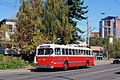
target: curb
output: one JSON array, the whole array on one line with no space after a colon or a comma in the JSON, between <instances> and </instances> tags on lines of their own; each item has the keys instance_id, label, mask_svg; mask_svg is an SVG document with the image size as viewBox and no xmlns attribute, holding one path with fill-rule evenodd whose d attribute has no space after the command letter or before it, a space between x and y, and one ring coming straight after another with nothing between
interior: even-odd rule
<instances>
[{"instance_id":1,"label":"curb","mask_svg":"<svg viewBox=\"0 0 120 80\"><path fill-rule=\"evenodd\" d=\"M13 69L9 70L0 70L0 74L3 73L9 73L22 72L31 72L31 69Z\"/></svg>"},{"instance_id":2,"label":"curb","mask_svg":"<svg viewBox=\"0 0 120 80\"><path fill-rule=\"evenodd\" d=\"M101 65L110 64L114 62L111 60L95 60L94 63L96 65Z\"/></svg>"}]
</instances>

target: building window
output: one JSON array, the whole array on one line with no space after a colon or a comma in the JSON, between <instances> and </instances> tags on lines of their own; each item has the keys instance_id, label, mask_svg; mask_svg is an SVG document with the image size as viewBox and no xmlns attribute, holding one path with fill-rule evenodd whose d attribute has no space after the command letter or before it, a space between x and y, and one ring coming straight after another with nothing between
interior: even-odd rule
<instances>
[{"instance_id":1,"label":"building window","mask_svg":"<svg viewBox=\"0 0 120 80\"><path fill-rule=\"evenodd\" d=\"M107 21L107 26L110 26L110 21Z\"/></svg>"},{"instance_id":2,"label":"building window","mask_svg":"<svg viewBox=\"0 0 120 80\"><path fill-rule=\"evenodd\" d=\"M108 28L108 35L110 35L111 31L110 32L111 28Z\"/></svg>"}]
</instances>

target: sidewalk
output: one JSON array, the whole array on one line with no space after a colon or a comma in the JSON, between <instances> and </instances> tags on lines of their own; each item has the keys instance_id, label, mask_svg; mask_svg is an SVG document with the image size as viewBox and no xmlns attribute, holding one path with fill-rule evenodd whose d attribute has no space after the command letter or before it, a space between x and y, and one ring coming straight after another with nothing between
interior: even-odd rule
<instances>
[{"instance_id":1,"label":"sidewalk","mask_svg":"<svg viewBox=\"0 0 120 80\"><path fill-rule=\"evenodd\" d=\"M109 64L113 63L113 59L109 59L111 60L94 60L94 65L102 65Z\"/></svg>"},{"instance_id":2,"label":"sidewalk","mask_svg":"<svg viewBox=\"0 0 120 80\"><path fill-rule=\"evenodd\" d=\"M31 70L29 69L12 69L10 70L0 70L0 75L1 73L5 73L16 72L31 72Z\"/></svg>"}]
</instances>

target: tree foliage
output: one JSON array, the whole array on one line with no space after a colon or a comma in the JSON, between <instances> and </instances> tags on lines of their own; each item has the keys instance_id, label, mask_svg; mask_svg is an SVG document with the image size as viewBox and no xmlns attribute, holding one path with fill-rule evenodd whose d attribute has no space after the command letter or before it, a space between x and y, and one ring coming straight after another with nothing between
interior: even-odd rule
<instances>
[{"instance_id":1,"label":"tree foliage","mask_svg":"<svg viewBox=\"0 0 120 80\"><path fill-rule=\"evenodd\" d=\"M70 6L69 11L69 20L71 24L72 22L73 26L76 26L77 22L72 19L74 18L78 20L88 19L87 18L87 17L82 16L89 11L87 10L86 10L88 6L83 7L84 1L85 0L80 1L82 0L67 0L67 4Z\"/></svg>"},{"instance_id":2,"label":"tree foliage","mask_svg":"<svg viewBox=\"0 0 120 80\"><path fill-rule=\"evenodd\" d=\"M10 38L10 32L8 28L7 28L5 24L3 24L2 26L1 24L0 31L0 47L6 49L4 48L8 47L12 45L12 42Z\"/></svg>"},{"instance_id":3,"label":"tree foliage","mask_svg":"<svg viewBox=\"0 0 120 80\"><path fill-rule=\"evenodd\" d=\"M87 19L87 17L82 16L88 12L88 10L86 10L88 6L83 7L85 6L83 6L84 2L84 0L80 1L82 0L67 0L67 4L70 6L69 9L69 13L68 18L69 16L69 22L74 26L73 29L72 33L73 39L72 38L71 43L77 43L78 39L79 40L81 41L81 37L80 37L79 33L83 33L83 31L77 27L76 27L78 19L79 20ZM74 20L75 19L77 20Z\"/></svg>"},{"instance_id":4,"label":"tree foliage","mask_svg":"<svg viewBox=\"0 0 120 80\"><path fill-rule=\"evenodd\" d=\"M117 41L117 38L114 36L109 35L108 38L108 40L107 37L103 38L94 36L92 37L90 37L90 45L93 46L100 46L105 47L107 45L107 41L108 41L109 44L109 38L113 38L113 41Z\"/></svg>"},{"instance_id":5,"label":"tree foliage","mask_svg":"<svg viewBox=\"0 0 120 80\"><path fill-rule=\"evenodd\" d=\"M13 35L14 43L15 47L19 48L19 51L22 53L26 52L33 49L36 49L36 45L37 46L44 43L48 43L49 39L48 41L48 35L45 33L39 32L42 30L41 26L42 27L40 16L43 14L42 7L43 1L41 0L22 0L21 2L22 6L20 8L19 12L17 14L18 21L17 22L17 31L15 35ZM38 28L41 29L41 30L38 30Z\"/></svg>"},{"instance_id":6,"label":"tree foliage","mask_svg":"<svg viewBox=\"0 0 120 80\"><path fill-rule=\"evenodd\" d=\"M104 39L100 37L90 37L90 45L93 46L104 46L103 41Z\"/></svg>"},{"instance_id":7,"label":"tree foliage","mask_svg":"<svg viewBox=\"0 0 120 80\"><path fill-rule=\"evenodd\" d=\"M59 38L60 38L60 42L58 43L63 44L68 44L72 38L72 33L73 27L69 22L69 20L67 16L69 11L69 7L64 0L47 0L45 4L46 10L45 8L46 13L45 11L45 16L42 18L44 18L43 22L46 27L47 30L45 31L48 33L52 36L55 35L57 40Z\"/></svg>"},{"instance_id":8,"label":"tree foliage","mask_svg":"<svg viewBox=\"0 0 120 80\"><path fill-rule=\"evenodd\" d=\"M120 41L118 40L116 41L114 41L113 44L109 44L108 47L109 58L115 58L116 56L120 56Z\"/></svg>"},{"instance_id":9,"label":"tree foliage","mask_svg":"<svg viewBox=\"0 0 120 80\"><path fill-rule=\"evenodd\" d=\"M67 0L69 1L63 0L20 0L21 5L18 13L17 14L18 21L17 22L17 32L12 37L13 42L14 40L14 46L15 48L19 48L18 50L22 53L26 52L33 49L36 49L37 46L41 44L50 43L67 44L71 43L72 42L77 41L80 37L77 32L83 32L78 28L76 27L76 23L71 19L75 18L79 20L86 19L86 18L82 16L84 14L88 12L83 10L84 9L88 8L86 7L82 7L84 1L74 0Z\"/></svg>"},{"instance_id":10,"label":"tree foliage","mask_svg":"<svg viewBox=\"0 0 120 80\"><path fill-rule=\"evenodd\" d=\"M17 30L16 34L12 36L12 37L14 41L14 46L18 48L19 48L20 52L23 53L33 49L36 49L37 46L41 44L50 43L50 42L53 43L58 42L57 39L60 38L59 44L68 44L72 38L72 31L73 27L69 22L67 15L68 15L69 7L64 0L45 0L47 1L39 0L20 0L21 4L22 4L20 8L18 13L17 14L18 21L17 22Z\"/></svg>"}]
</instances>

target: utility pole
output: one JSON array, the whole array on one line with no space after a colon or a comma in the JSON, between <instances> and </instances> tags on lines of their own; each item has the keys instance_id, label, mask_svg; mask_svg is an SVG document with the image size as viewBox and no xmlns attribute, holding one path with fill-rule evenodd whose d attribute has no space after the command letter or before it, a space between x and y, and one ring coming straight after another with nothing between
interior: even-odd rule
<instances>
[{"instance_id":1,"label":"utility pole","mask_svg":"<svg viewBox=\"0 0 120 80\"><path fill-rule=\"evenodd\" d=\"M108 20L106 20L106 24L107 32L106 30L107 34L106 37L107 35L107 47L106 51L107 59L109 59L108 46L108 29L109 25L108 24ZM100 14L105 15L104 11L103 13Z\"/></svg>"},{"instance_id":2,"label":"utility pole","mask_svg":"<svg viewBox=\"0 0 120 80\"><path fill-rule=\"evenodd\" d=\"M87 17L87 32L88 44L88 48L89 46L89 21Z\"/></svg>"},{"instance_id":3,"label":"utility pole","mask_svg":"<svg viewBox=\"0 0 120 80\"><path fill-rule=\"evenodd\" d=\"M107 59L109 59L108 55L109 57L108 52L108 22L106 22L107 24L107 52L106 50L107 55Z\"/></svg>"}]
</instances>

